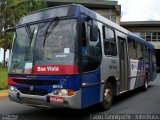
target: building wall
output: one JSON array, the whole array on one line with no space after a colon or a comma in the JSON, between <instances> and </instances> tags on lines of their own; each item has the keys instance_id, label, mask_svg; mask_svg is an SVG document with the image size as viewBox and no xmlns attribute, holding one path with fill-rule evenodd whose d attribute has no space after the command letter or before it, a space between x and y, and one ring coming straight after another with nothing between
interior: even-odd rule
<instances>
[{"instance_id":1,"label":"building wall","mask_svg":"<svg viewBox=\"0 0 160 120\"><path fill-rule=\"evenodd\" d=\"M70 4L76 3L77 4L81 4L94 11L105 17L118 24L120 24L120 19L121 9L121 5L116 4L119 2L115 1L111 1L105 0L106 1L94 0L79 0L81 1L75 0L45 0L47 3L49 8L50 7L59 5Z\"/></svg>"},{"instance_id":2,"label":"building wall","mask_svg":"<svg viewBox=\"0 0 160 120\"><path fill-rule=\"evenodd\" d=\"M132 26L134 27L125 27L126 29L134 33L140 37L144 38L145 40L151 43L155 46L156 49L160 49L160 27L146 27L148 26L142 27L136 27Z\"/></svg>"},{"instance_id":3,"label":"building wall","mask_svg":"<svg viewBox=\"0 0 160 120\"><path fill-rule=\"evenodd\" d=\"M154 20L152 23L152 21L148 21L147 23L147 24L140 22L142 23L138 25L138 21L137 23L135 22L134 21L135 25L132 23L128 24L127 22L127 24L123 22L123 25L121 22L121 26L134 33L139 36L143 38L147 41L154 45L154 46L156 50L156 56L157 66L157 70L160 71L160 24L159 20L155 25L154 22L155 24ZM148 22L149 22L151 23L148 24Z\"/></svg>"},{"instance_id":4,"label":"building wall","mask_svg":"<svg viewBox=\"0 0 160 120\"><path fill-rule=\"evenodd\" d=\"M124 27L128 30L132 32L155 32L160 31L160 27L138 27L134 26L136 27L132 26L134 27L130 27L122 26Z\"/></svg>"},{"instance_id":5,"label":"building wall","mask_svg":"<svg viewBox=\"0 0 160 120\"><path fill-rule=\"evenodd\" d=\"M120 16L121 15L117 14L116 9L111 9L107 8L109 9L105 8L107 9L91 9L101 15L114 22L118 24L120 24Z\"/></svg>"}]
</instances>

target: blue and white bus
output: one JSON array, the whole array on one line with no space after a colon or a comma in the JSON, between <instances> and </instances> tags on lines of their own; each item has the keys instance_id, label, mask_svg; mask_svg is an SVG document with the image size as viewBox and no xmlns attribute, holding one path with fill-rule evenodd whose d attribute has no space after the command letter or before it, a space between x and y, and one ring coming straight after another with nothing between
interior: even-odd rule
<instances>
[{"instance_id":1,"label":"blue and white bus","mask_svg":"<svg viewBox=\"0 0 160 120\"><path fill-rule=\"evenodd\" d=\"M155 50L153 45L138 37L125 29L87 8L81 5L75 4L53 7L37 11L21 18L15 29L15 36L11 56L10 55L8 80L9 88L9 96L10 100L23 104L34 106L61 107L80 109L99 103L104 110L109 109L112 104L113 97L136 88L141 87L146 91L148 87L148 83L156 78L156 67Z\"/></svg>"}]
</instances>

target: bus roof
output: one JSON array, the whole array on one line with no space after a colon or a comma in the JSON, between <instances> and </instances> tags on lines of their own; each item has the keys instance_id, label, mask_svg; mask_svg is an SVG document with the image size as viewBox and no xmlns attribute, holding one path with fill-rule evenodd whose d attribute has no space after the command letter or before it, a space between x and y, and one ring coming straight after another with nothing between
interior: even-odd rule
<instances>
[{"instance_id":1,"label":"bus roof","mask_svg":"<svg viewBox=\"0 0 160 120\"><path fill-rule=\"evenodd\" d=\"M18 24L18 25L25 24L33 22L40 21L47 19L52 19L54 17L60 17L71 16L75 16L79 17L82 14L84 14L91 17L92 18L109 26L119 31L140 42L146 45L151 49L154 49L154 46L150 43L139 37L132 33L115 23L102 16L95 12L79 4L70 4L68 5L64 5L52 7L47 8L33 12L28 15L21 18Z\"/></svg>"},{"instance_id":2,"label":"bus roof","mask_svg":"<svg viewBox=\"0 0 160 120\"><path fill-rule=\"evenodd\" d=\"M140 37L136 35L131 32L129 32L128 36L129 34L129 38L130 37L137 41L138 41L148 46L148 48L153 49L154 49L154 45L153 45L145 40L146 39L143 39Z\"/></svg>"}]
</instances>

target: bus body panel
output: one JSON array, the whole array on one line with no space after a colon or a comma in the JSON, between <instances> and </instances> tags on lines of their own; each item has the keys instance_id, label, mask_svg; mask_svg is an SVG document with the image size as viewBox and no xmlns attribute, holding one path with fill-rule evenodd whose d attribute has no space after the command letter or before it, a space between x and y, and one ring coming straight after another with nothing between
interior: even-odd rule
<instances>
[{"instance_id":1,"label":"bus body panel","mask_svg":"<svg viewBox=\"0 0 160 120\"><path fill-rule=\"evenodd\" d=\"M74 96L57 96L56 94L56 96L51 93L49 93L46 95L45 96L35 95L24 94L19 91L20 90L14 91L8 90L10 100L16 102L23 104L26 104L31 106L44 107L52 107L54 108L59 107L66 108L81 109L81 90L77 91L76 91ZM49 101L49 97L60 98L55 101ZM64 102L58 102L62 100L62 97Z\"/></svg>"},{"instance_id":2,"label":"bus body panel","mask_svg":"<svg viewBox=\"0 0 160 120\"><path fill-rule=\"evenodd\" d=\"M12 101L16 101L16 102L29 104L33 105L37 106L35 105L52 106L68 107L80 109L81 107L81 80L80 75L70 75L64 76L66 75L59 76L61 75L53 76L55 75L47 76L40 76L36 75L32 76L27 75L27 76L22 75L18 75L14 76L15 75L9 75L8 82L9 85L11 86L15 86L17 90L15 91L10 91L9 89L9 96ZM66 103L68 104L64 104L53 102L48 102L47 97L50 96L56 96L52 94L52 90L53 91L57 89L73 89L76 91L74 96L60 96L58 97L63 97L64 101L68 102ZM53 83L50 83L50 81L53 81ZM48 84L53 84L51 85L46 85ZM29 100L26 99L29 98ZM37 82L34 81L36 80ZM43 85L42 83L43 80ZM35 102L32 102L33 101Z\"/></svg>"},{"instance_id":3,"label":"bus body panel","mask_svg":"<svg viewBox=\"0 0 160 120\"><path fill-rule=\"evenodd\" d=\"M84 108L95 104L100 102L101 86L101 66L100 66L95 70L86 72L82 72L82 90L81 88L82 92L81 101L82 108ZM102 27L101 25L102 24L96 21L97 22L97 26L99 30L100 32ZM96 18L96 14L92 14L92 17L93 15L95 19ZM83 9L82 12L82 13L86 13ZM102 38L99 39L102 40ZM99 33L101 34L101 32ZM101 37L101 35L99 36Z\"/></svg>"},{"instance_id":4,"label":"bus body panel","mask_svg":"<svg viewBox=\"0 0 160 120\"><path fill-rule=\"evenodd\" d=\"M100 102L100 87L101 83L100 76L100 68L99 68L95 71L87 73L83 73L82 78L82 95L81 98L82 96L81 100L82 98L81 102L82 101L81 105L82 103L82 108L87 107L91 105L93 105L99 102Z\"/></svg>"},{"instance_id":5,"label":"bus body panel","mask_svg":"<svg viewBox=\"0 0 160 120\"><path fill-rule=\"evenodd\" d=\"M142 61L138 60L130 60L130 90L132 90L141 86L143 86L146 78L146 73L148 72L147 69L148 71L147 65L148 67L148 62L147 62L143 60Z\"/></svg>"},{"instance_id":6,"label":"bus body panel","mask_svg":"<svg viewBox=\"0 0 160 120\"><path fill-rule=\"evenodd\" d=\"M151 60L136 60L128 58L128 36L139 42L146 45L151 51L151 54L154 50L154 46L149 43L129 32L125 29L116 24L100 15L80 5L73 4L75 7L75 11L72 17L76 18L80 20L81 18L81 14L84 14L90 17L97 22L97 26L99 30L100 34L102 55L102 60L100 66L95 70L87 72L80 71L80 73L67 75L66 74L62 75L55 75L51 74L46 75L42 74L9 74L8 81L9 86L13 86L17 89L13 90L9 90L9 96L11 100L20 103L24 103L30 105L37 106L66 107L79 109L87 107L93 105L97 103L102 102L103 98L104 87L105 85L111 77L116 80L115 85L116 92L115 95L117 95L124 91L132 90L136 88L144 85L145 79L149 81L156 79L156 63ZM117 45L117 56L109 56L104 54L104 48L103 41L104 43L103 34L103 29L102 31L103 26L109 26L115 33L115 37ZM121 79L121 69L122 67L120 61L120 53L118 49L119 47L119 41L118 37L125 41L126 45L126 50L125 57L127 57L126 62L128 65L124 69L129 71L123 74L124 76L127 75L127 82ZM38 15L39 10L35 15L40 16L38 17L34 16L34 20L29 19L31 16L24 17L20 20L19 25L26 24L28 19L30 23L39 22L48 19L50 19L56 15L49 15L52 9L47 13L47 8L43 14L43 9L42 14ZM53 91L60 89L71 89L75 90L75 95L69 96L53 95ZM126 83L125 88L127 84L127 89L121 89L122 83ZM44 13L48 14L47 16L43 18ZM64 18L69 16L62 14ZM66 53L69 51L66 49Z\"/></svg>"},{"instance_id":7,"label":"bus body panel","mask_svg":"<svg viewBox=\"0 0 160 120\"><path fill-rule=\"evenodd\" d=\"M157 67L156 62L153 62L152 65L153 77L152 81L156 79L157 75Z\"/></svg>"},{"instance_id":8,"label":"bus body panel","mask_svg":"<svg viewBox=\"0 0 160 120\"><path fill-rule=\"evenodd\" d=\"M80 75L61 75L63 76L58 75L44 76L46 75L41 76L37 75L32 76L26 75L27 76L22 75L18 75L18 77L13 75L9 75L8 82L9 85L12 85L13 83L23 87L28 87L32 85L39 87L43 89L45 89L49 92L51 92L55 89L62 88L75 88L73 89L77 91L81 88L81 84ZM47 83L40 83L42 82L46 81L45 82ZM39 80L39 84L38 82ZM52 80L52 84L51 82ZM14 82L15 81L17 82Z\"/></svg>"},{"instance_id":9,"label":"bus body panel","mask_svg":"<svg viewBox=\"0 0 160 120\"><path fill-rule=\"evenodd\" d=\"M103 99L103 94L104 86L108 79L112 77L114 77L116 81L117 91L116 89L117 93L115 94L118 94L120 90L119 89L120 85L119 83L120 79L119 66L119 62L117 57L113 57L105 56L105 54L102 60L101 67L101 82L102 80L101 88L101 92L100 101L104 100Z\"/></svg>"}]
</instances>

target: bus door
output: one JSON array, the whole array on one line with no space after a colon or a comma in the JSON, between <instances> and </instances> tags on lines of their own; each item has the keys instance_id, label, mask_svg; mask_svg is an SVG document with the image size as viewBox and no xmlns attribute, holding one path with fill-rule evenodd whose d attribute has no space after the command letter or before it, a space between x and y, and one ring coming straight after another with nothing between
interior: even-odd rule
<instances>
[{"instance_id":1,"label":"bus door","mask_svg":"<svg viewBox=\"0 0 160 120\"><path fill-rule=\"evenodd\" d=\"M82 17L82 38L81 43L82 61L82 75L81 79L82 81L81 102L82 108L98 103L100 100L100 85L96 83L100 83L100 69L99 67L101 63L102 56L101 49L100 36L100 32L98 31L96 40L94 40L92 39L93 35L92 29L95 29L91 26L96 23L98 28L99 25L101 24L96 21L93 21L91 18L84 15L80 17ZM96 33L96 30L95 31Z\"/></svg>"},{"instance_id":2,"label":"bus door","mask_svg":"<svg viewBox=\"0 0 160 120\"><path fill-rule=\"evenodd\" d=\"M152 65L152 53L149 49L149 75L150 79L148 80L153 80L153 76Z\"/></svg>"},{"instance_id":3,"label":"bus door","mask_svg":"<svg viewBox=\"0 0 160 120\"><path fill-rule=\"evenodd\" d=\"M128 67L129 69L128 62L127 48L127 44L126 39L119 37L118 38L119 53L120 70L120 90L121 92L124 91L128 90L128 75L129 71Z\"/></svg>"}]
</instances>

